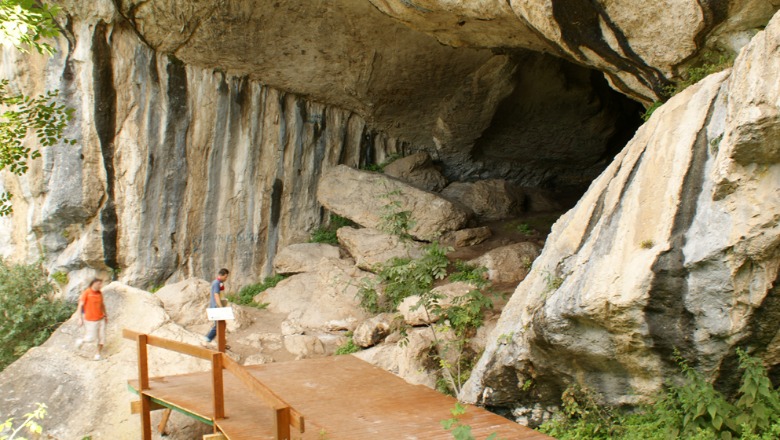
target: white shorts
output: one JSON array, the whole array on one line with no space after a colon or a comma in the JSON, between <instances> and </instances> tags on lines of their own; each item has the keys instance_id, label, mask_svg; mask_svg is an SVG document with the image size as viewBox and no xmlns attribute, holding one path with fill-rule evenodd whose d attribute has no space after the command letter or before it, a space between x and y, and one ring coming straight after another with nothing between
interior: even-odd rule
<instances>
[{"instance_id":1,"label":"white shorts","mask_svg":"<svg viewBox=\"0 0 780 440\"><path fill-rule=\"evenodd\" d=\"M101 319L97 321L84 320L85 332L85 336L82 342L93 342L97 341L98 345L105 345L105 331L106 323L105 319Z\"/></svg>"}]
</instances>

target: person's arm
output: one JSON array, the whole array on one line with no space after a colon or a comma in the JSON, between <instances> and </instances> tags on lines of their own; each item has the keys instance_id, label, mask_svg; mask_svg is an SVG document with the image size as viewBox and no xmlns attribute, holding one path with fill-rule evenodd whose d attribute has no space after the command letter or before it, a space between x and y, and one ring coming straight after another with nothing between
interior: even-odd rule
<instances>
[{"instance_id":1,"label":"person's arm","mask_svg":"<svg viewBox=\"0 0 780 440\"><path fill-rule=\"evenodd\" d=\"M83 326L83 314L84 300L82 295L79 300L76 313L77 315L77 322L79 326Z\"/></svg>"},{"instance_id":2,"label":"person's arm","mask_svg":"<svg viewBox=\"0 0 780 440\"><path fill-rule=\"evenodd\" d=\"M211 294L214 301L214 304L218 307L223 307L221 299L219 285L214 286L216 287L212 287Z\"/></svg>"},{"instance_id":3,"label":"person's arm","mask_svg":"<svg viewBox=\"0 0 780 440\"><path fill-rule=\"evenodd\" d=\"M101 303L101 310L106 323L108 322L108 318L106 309L105 304L106 303Z\"/></svg>"}]
</instances>

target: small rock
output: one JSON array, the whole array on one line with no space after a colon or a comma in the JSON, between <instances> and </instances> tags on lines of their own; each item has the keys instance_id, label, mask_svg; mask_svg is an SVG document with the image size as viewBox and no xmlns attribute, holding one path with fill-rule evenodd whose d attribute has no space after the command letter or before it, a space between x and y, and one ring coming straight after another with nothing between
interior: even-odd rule
<instances>
[{"instance_id":1,"label":"small rock","mask_svg":"<svg viewBox=\"0 0 780 440\"><path fill-rule=\"evenodd\" d=\"M339 241L355 260L358 267L365 270L376 270L377 266L393 258L418 258L424 254L420 243L412 241L405 241L396 236L368 228L359 229L350 227L343 227L338 230L337 234Z\"/></svg>"},{"instance_id":2,"label":"small rock","mask_svg":"<svg viewBox=\"0 0 780 440\"><path fill-rule=\"evenodd\" d=\"M381 314L364 321L358 325L353 334L353 341L359 346L364 348L374 346L383 340L390 332L393 319L393 314Z\"/></svg>"},{"instance_id":3,"label":"small rock","mask_svg":"<svg viewBox=\"0 0 780 440\"><path fill-rule=\"evenodd\" d=\"M243 338L238 340L236 343L249 346L264 352L275 351L282 347L282 335L273 333L257 333L248 335Z\"/></svg>"},{"instance_id":4,"label":"small rock","mask_svg":"<svg viewBox=\"0 0 780 440\"><path fill-rule=\"evenodd\" d=\"M293 335L298 334L303 334L304 330L301 324L295 320L291 320L287 319L281 323L281 334L285 336Z\"/></svg>"},{"instance_id":5,"label":"small rock","mask_svg":"<svg viewBox=\"0 0 780 440\"><path fill-rule=\"evenodd\" d=\"M490 251L480 257L470 261L469 264L480 266L487 268L488 279L497 283L505 283L518 284L525 278L529 271L533 262L540 255L540 249L536 244L528 242L521 242L497 248Z\"/></svg>"},{"instance_id":6,"label":"small rock","mask_svg":"<svg viewBox=\"0 0 780 440\"><path fill-rule=\"evenodd\" d=\"M492 232L489 227L484 226L482 227L463 229L446 234L442 240L444 244L459 248L477 245L483 242L492 236Z\"/></svg>"},{"instance_id":7,"label":"small rock","mask_svg":"<svg viewBox=\"0 0 780 440\"><path fill-rule=\"evenodd\" d=\"M564 209L562 204L555 200L555 195L549 191L537 188L523 187L523 191L526 197L526 207L529 212L558 212Z\"/></svg>"},{"instance_id":8,"label":"small rock","mask_svg":"<svg viewBox=\"0 0 780 440\"><path fill-rule=\"evenodd\" d=\"M290 245L282 249L275 258L273 266L276 273L283 274L291 274L316 271L317 265L323 258L333 258L338 259L340 256L340 251L338 247L327 244L317 243L300 243Z\"/></svg>"},{"instance_id":9,"label":"small rock","mask_svg":"<svg viewBox=\"0 0 780 440\"><path fill-rule=\"evenodd\" d=\"M424 152L410 155L396 160L384 167L384 174L400 179L418 188L435 192L441 191L447 184L447 180L433 164L429 154Z\"/></svg>"},{"instance_id":10,"label":"small rock","mask_svg":"<svg viewBox=\"0 0 780 440\"><path fill-rule=\"evenodd\" d=\"M472 183L460 182L455 182L446 187L442 192L443 196L460 203L469 208L479 217L485 220L500 220L515 217L523 212L525 196L522 189L507 181L498 179L485 180Z\"/></svg>"},{"instance_id":11,"label":"small rock","mask_svg":"<svg viewBox=\"0 0 780 440\"><path fill-rule=\"evenodd\" d=\"M261 354L254 354L249 356L244 359L242 365L248 366L251 365L257 365L271 363L275 362L272 357Z\"/></svg>"},{"instance_id":12,"label":"small rock","mask_svg":"<svg viewBox=\"0 0 780 440\"><path fill-rule=\"evenodd\" d=\"M325 355L325 347L320 339L315 336L309 335L290 335L288 336L284 336L284 346L287 351L296 357L296 359L303 359L319 355Z\"/></svg>"}]
</instances>

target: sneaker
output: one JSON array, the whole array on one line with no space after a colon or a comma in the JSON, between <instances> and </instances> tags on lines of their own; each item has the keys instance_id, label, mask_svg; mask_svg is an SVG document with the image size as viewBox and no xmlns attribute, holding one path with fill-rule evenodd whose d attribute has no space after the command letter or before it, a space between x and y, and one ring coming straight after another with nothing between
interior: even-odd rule
<instances>
[{"instance_id":1,"label":"sneaker","mask_svg":"<svg viewBox=\"0 0 780 440\"><path fill-rule=\"evenodd\" d=\"M98 361L102 359L102 358L100 354L96 354L93 359L96 361Z\"/></svg>"},{"instance_id":2,"label":"sneaker","mask_svg":"<svg viewBox=\"0 0 780 440\"><path fill-rule=\"evenodd\" d=\"M200 345L206 348L209 348L213 346L214 345L213 341L209 341L208 339L204 338L205 339L201 340Z\"/></svg>"},{"instance_id":3,"label":"sneaker","mask_svg":"<svg viewBox=\"0 0 780 440\"><path fill-rule=\"evenodd\" d=\"M80 349L84 342L83 339L80 338L76 340L75 345L76 349Z\"/></svg>"}]
</instances>

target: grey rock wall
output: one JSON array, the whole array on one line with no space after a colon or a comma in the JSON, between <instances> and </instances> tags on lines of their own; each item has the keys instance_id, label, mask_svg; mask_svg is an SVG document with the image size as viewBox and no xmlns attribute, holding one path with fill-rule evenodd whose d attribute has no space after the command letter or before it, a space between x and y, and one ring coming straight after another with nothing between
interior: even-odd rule
<instances>
[{"instance_id":1,"label":"grey rock wall","mask_svg":"<svg viewBox=\"0 0 780 440\"><path fill-rule=\"evenodd\" d=\"M556 404L564 388L575 383L587 388L612 405L632 405L649 400L676 371L675 349L726 391L734 391L739 377L735 351L739 346L762 358L776 381L780 358L780 291L780 162L777 155L780 97L777 74L780 70L780 14L743 49L732 70L715 74L681 93L657 110L574 208L555 224L543 252L509 301L461 397L469 401L509 407L531 407L538 403ZM522 389L526 379L534 383L530 390Z\"/></svg>"},{"instance_id":2,"label":"grey rock wall","mask_svg":"<svg viewBox=\"0 0 780 440\"><path fill-rule=\"evenodd\" d=\"M358 166L404 150L404 143L372 131L359 115L270 88L248 78L185 65L178 59L151 51L127 25L73 19L54 59L24 58L16 52L4 52L3 68L30 92L59 88L66 103L77 111L68 131L78 145L47 148L25 178L4 175L2 186L15 192L13 217L0 219L2 256L31 261L43 256L50 270L70 273L70 295L83 286L85 279L96 274L109 275L119 269L119 277L132 285L146 286L192 276L208 278L222 266L232 269L236 286L271 272L271 262L279 246L308 240L308 235L325 217L314 196L321 171L339 163Z\"/></svg>"}]
</instances>

